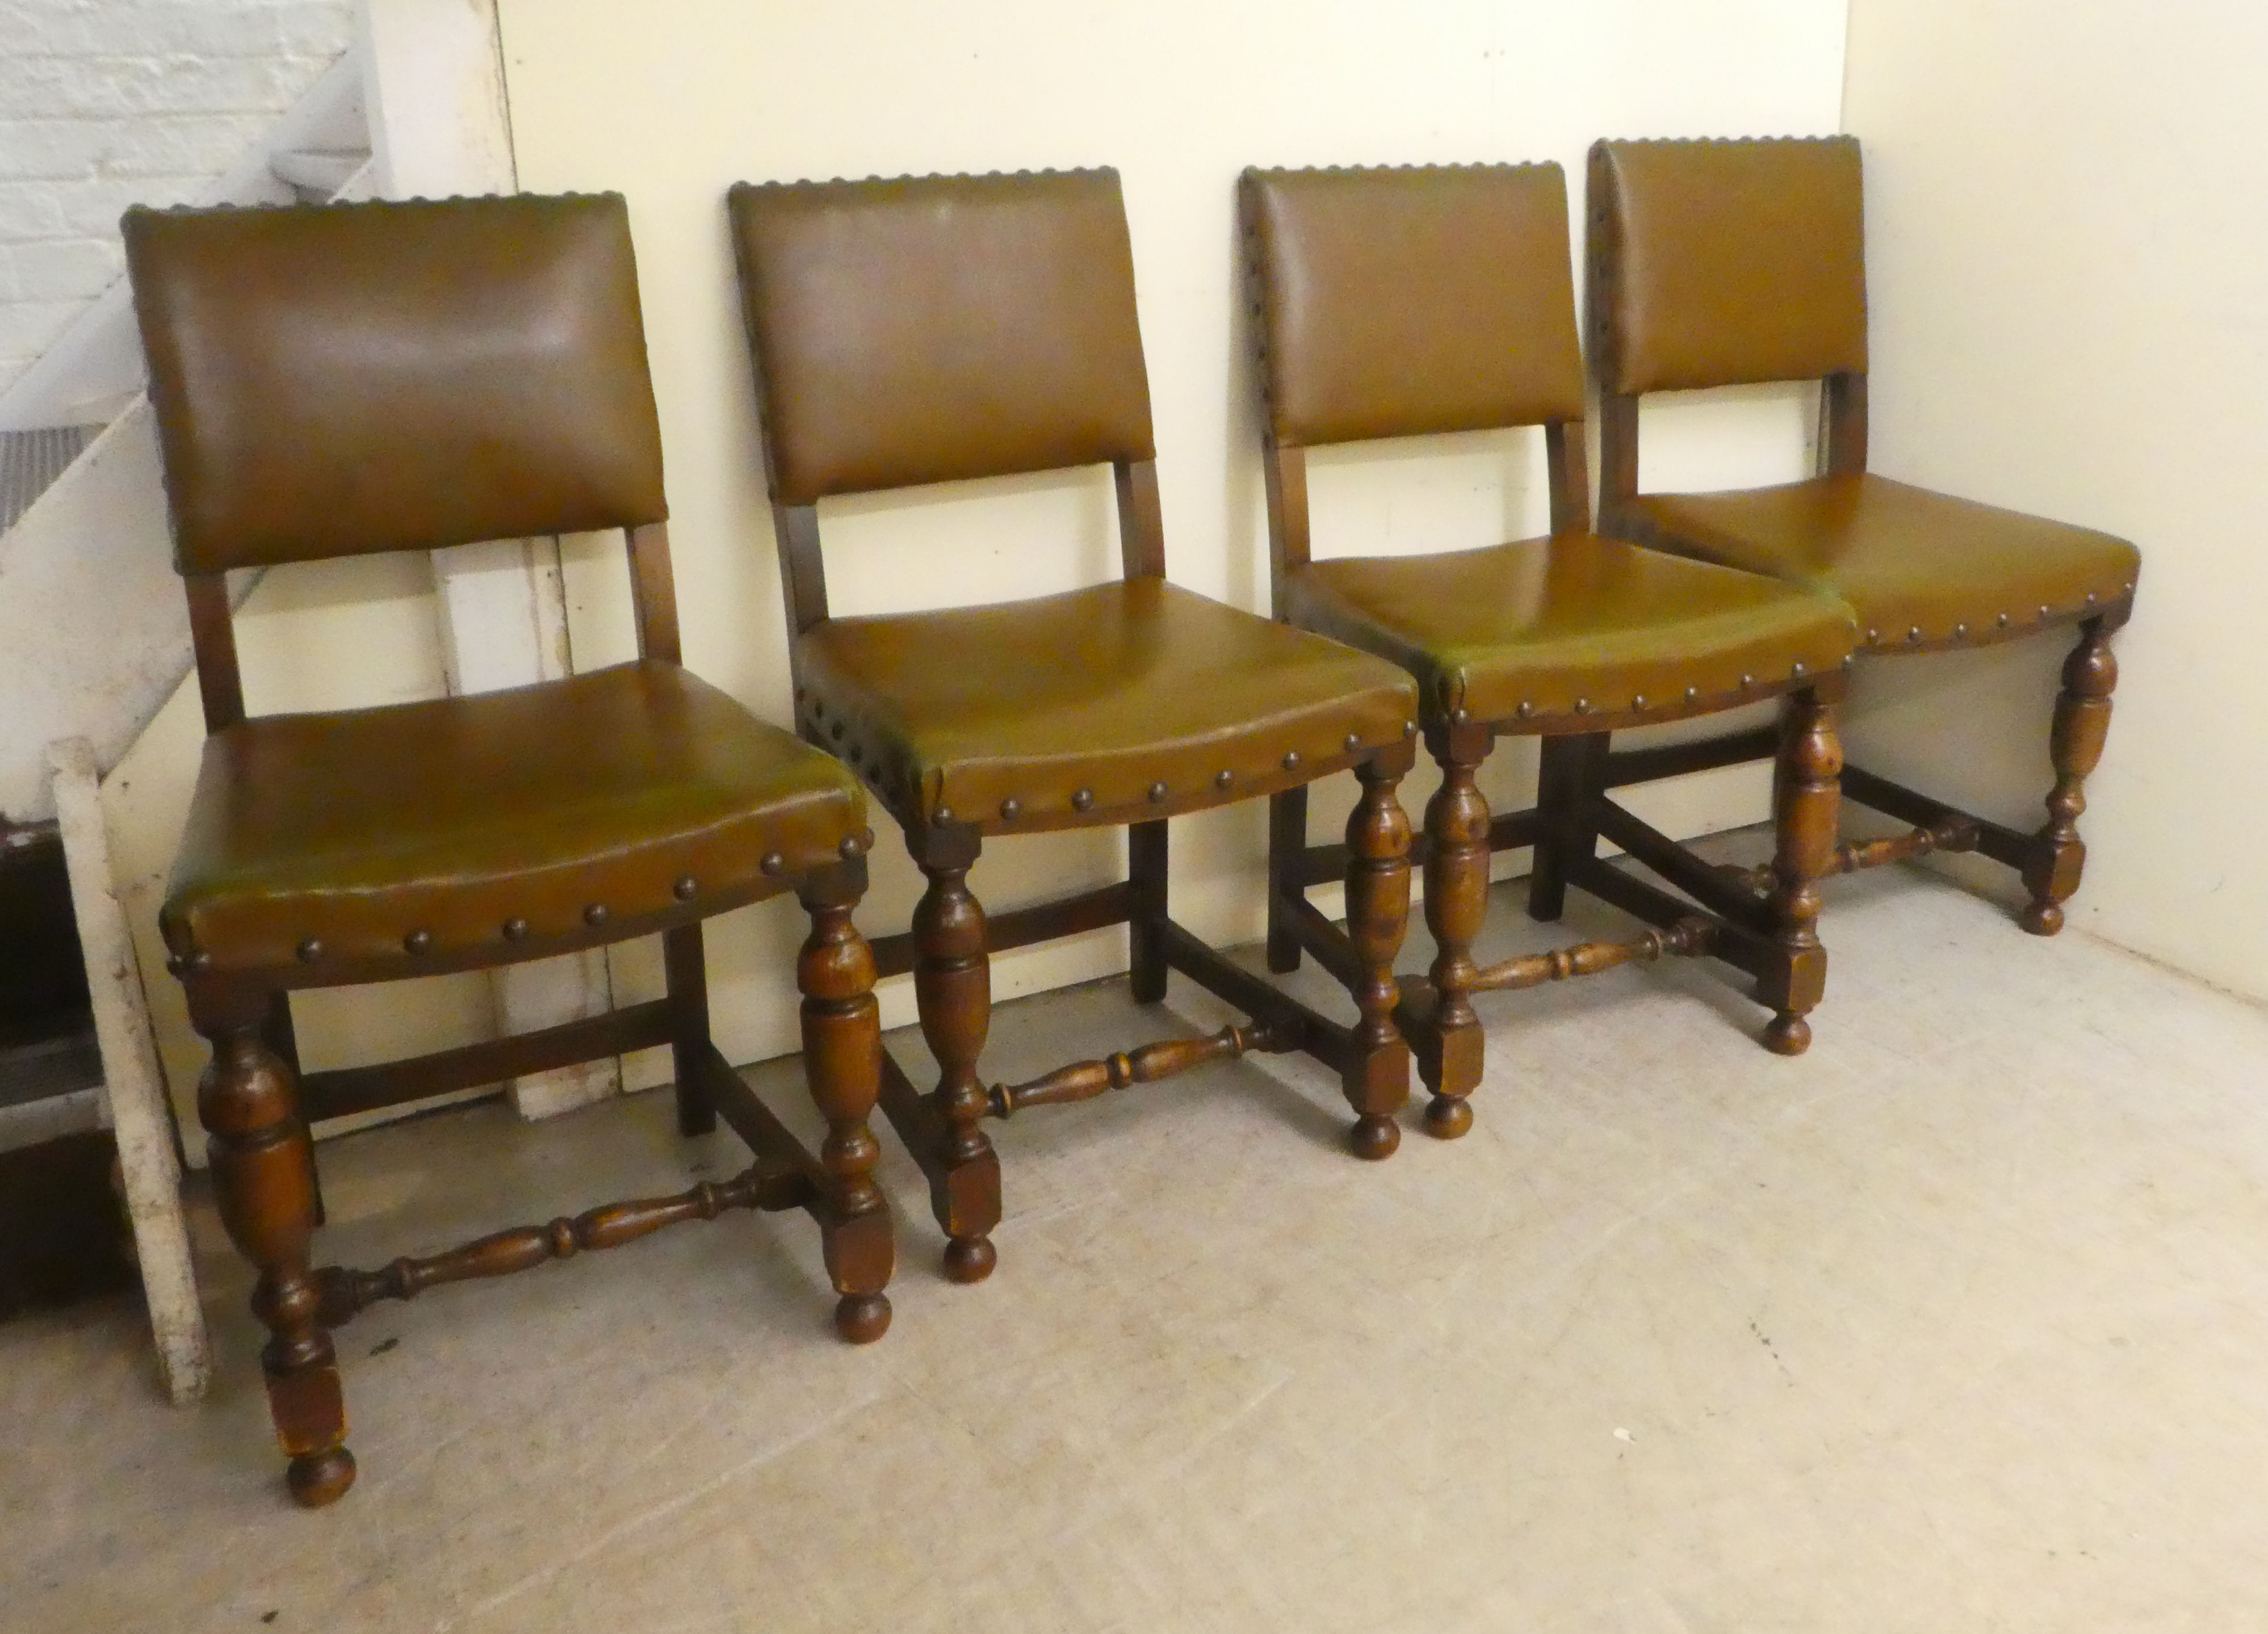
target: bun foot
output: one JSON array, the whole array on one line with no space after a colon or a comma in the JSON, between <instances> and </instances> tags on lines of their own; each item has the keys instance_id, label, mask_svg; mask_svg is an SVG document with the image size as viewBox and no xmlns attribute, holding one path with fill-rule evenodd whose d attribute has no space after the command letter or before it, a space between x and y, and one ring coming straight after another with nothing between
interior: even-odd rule
<instances>
[{"instance_id":1,"label":"bun foot","mask_svg":"<svg viewBox=\"0 0 2268 1634\"><path fill-rule=\"evenodd\" d=\"M1447 1140L1454 1139L1466 1134L1473 1124L1473 1114L1468 1100L1461 1096L1436 1095L1430 1101L1425 1112L1425 1122L1427 1132L1437 1139Z\"/></svg>"},{"instance_id":2,"label":"bun foot","mask_svg":"<svg viewBox=\"0 0 2268 1634\"><path fill-rule=\"evenodd\" d=\"M1765 1048L1777 1055L1793 1056L1803 1054L1811 1043L1812 1031L1804 1016L1782 1012L1766 1027L1762 1041Z\"/></svg>"},{"instance_id":3,"label":"bun foot","mask_svg":"<svg viewBox=\"0 0 2268 1634\"><path fill-rule=\"evenodd\" d=\"M2062 929L2065 922L2064 910L2058 903L2036 902L2027 905L2019 916L2020 927L2028 933L2042 937L2053 936Z\"/></svg>"},{"instance_id":4,"label":"bun foot","mask_svg":"<svg viewBox=\"0 0 2268 1634\"><path fill-rule=\"evenodd\" d=\"M955 1283L968 1284L982 1282L990 1275L997 1262L997 1251L988 1237L949 1239L943 1258L943 1270L947 1278Z\"/></svg>"},{"instance_id":5,"label":"bun foot","mask_svg":"<svg viewBox=\"0 0 2268 1634\"><path fill-rule=\"evenodd\" d=\"M1350 1130L1349 1143L1354 1155L1366 1161L1378 1161L1391 1156L1398 1148L1401 1137L1399 1127L1390 1116L1364 1115Z\"/></svg>"},{"instance_id":6,"label":"bun foot","mask_svg":"<svg viewBox=\"0 0 2268 1634\"><path fill-rule=\"evenodd\" d=\"M342 1446L321 1453L295 1456L291 1461L287 1474L287 1485L295 1502L304 1508L317 1509L335 1502L350 1490L357 1476L357 1464L351 1454Z\"/></svg>"},{"instance_id":7,"label":"bun foot","mask_svg":"<svg viewBox=\"0 0 2268 1634\"><path fill-rule=\"evenodd\" d=\"M870 1343L882 1337L890 1326L893 1312L887 1296L879 1293L843 1294L838 1301L834 1319L836 1328L842 1340L853 1344Z\"/></svg>"}]
</instances>

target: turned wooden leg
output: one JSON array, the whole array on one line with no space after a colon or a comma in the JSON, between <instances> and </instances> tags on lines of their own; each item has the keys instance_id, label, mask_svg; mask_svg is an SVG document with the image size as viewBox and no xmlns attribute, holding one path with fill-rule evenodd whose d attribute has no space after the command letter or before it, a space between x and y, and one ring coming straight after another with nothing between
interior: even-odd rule
<instances>
[{"instance_id":1,"label":"turned wooden leg","mask_svg":"<svg viewBox=\"0 0 2268 1634\"><path fill-rule=\"evenodd\" d=\"M1349 856L1345 895L1348 934L1357 953L1363 979L1351 990L1361 1017L1353 1029L1343 1072L1343 1090L1359 1117L1349 1136L1353 1152L1364 1159L1383 1159L1397 1149L1400 1135L1394 1115L1408 1099L1409 1050L1393 1019L1398 991L1393 965L1405 933L1410 896L1410 823L1394 795L1402 774L1372 762L1356 768L1363 791L1345 828Z\"/></svg>"},{"instance_id":2,"label":"turned wooden leg","mask_svg":"<svg viewBox=\"0 0 2268 1634\"><path fill-rule=\"evenodd\" d=\"M355 1480L356 1464L346 1446L343 1407L332 1342L319 1321L320 1293L308 1261L315 1214L311 1142L298 1111L295 1080L288 1064L266 1044L256 1024L209 1034L214 1055L199 1087L200 1116L208 1132L217 1201L231 1239L259 1273L251 1308L271 1333L261 1356L271 1413L280 1443L290 1460L287 1480L292 1496L304 1507L320 1507L342 1497Z\"/></svg>"},{"instance_id":3,"label":"turned wooden leg","mask_svg":"<svg viewBox=\"0 0 2268 1634\"><path fill-rule=\"evenodd\" d=\"M932 1100L945 1130L941 1175L932 1184L936 1213L949 1239L943 1262L952 1280L973 1284L990 1275L998 1257L989 1234L1000 1218L997 1160L980 1123L988 1105L976 1067L989 1030L990 988L985 916L965 884L973 843L965 860L922 863L929 884L914 916L916 988L921 1027L941 1072Z\"/></svg>"},{"instance_id":4,"label":"turned wooden leg","mask_svg":"<svg viewBox=\"0 0 2268 1634\"><path fill-rule=\"evenodd\" d=\"M696 924L663 933L666 988L673 1012L673 1054L677 1125L681 1135L696 1137L714 1131L718 1119L715 1107L703 1091L695 1059L711 1034L702 928Z\"/></svg>"},{"instance_id":5,"label":"turned wooden leg","mask_svg":"<svg viewBox=\"0 0 2268 1634\"><path fill-rule=\"evenodd\" d=\"M887 1332L893 1311L885 1292L894 1267L895 1249L889 1211L871 1174L880 1150L867 1123L880 1093L881 1057L878 1005L872 993L876 970L870 947L852 924L851 910L863 880L846 881L822 877L806 885L801 897L812 923L797 966L805 1064L809 1090L828 1127L820 1156L835 1191L822 1222L822 1240L829 1275L839 1297L834 1321L842 1337L854 1343L872 1343Z\"/></svg>"},{"instance_id":6,"label":"turned wooden leg","mask_svg":"<svg viewBox=\"0 0 2268 1634\"><path fill-rule=\"evenodd\" d=\"M1806 1016L1823 995L1827 956L1815 928L1822 901L1816 882L1832 867L1838 829L1842 752L1836 729L1836 704L1821 687L1789 695L1774 776L1775 856L1769 911L1786 967L1761 985L1760 996L1776 1010L1762 1041L1775 1053L1794 1056L1808 1049L1812 1034Z\"/></svg>"},{"instance_id":7,"label":"turned wooden leg","mask_svg":"<svg viewBox=\"0 0 2268 1634\"><path fill-rule=\"evenodd\" d=\"M1429 973L1436 1000L1433 1016L1435 1036L1419 1049L1419 1069L1432 1093L1425 1117L1428 1132L1441 1139L1455 1138L1469 1130L1473 1118L1468 1098L1480 1079L1484 1038L1469 996L1477 970L1470 953L1485 917L1491 858L1489 808L1474 779L1492 743L1487 729L1467 725L1429 732L1429 744L1444 776L1427 807L1425 918L1438 948Z\"/></svg>"},{"instance_id":8,"label":"turned wooden leg","mask_svg":"<svg viewBox=\"0 0 2268 1634\"><path fill-rule=\"evenodd\" d=\"M2099 763L2108 731L2117 672L2105 620L2095 619L2080 625L2081 637L2065 664L2051 734L2051 756L2057 780L2045 802L2048 818L2021 873L2033 898L2019 917L2022 929L2037 936L2054 935L2066 919L2061 904L2076 892L2082 874L2086 851L2076 825L2086 806L2082 785Z\"/></svg>"},{"instance_id":9,"label":"turned wooden leg","mask_svg":"<svg viewBox=\"0 0 2268 1634\"><path fill-rule=\"evenodd\" d=\"M1302 896L1300 869L1307 842L1307 791L1305 785L1273 795L1270 799L1269 876L1266 949L1267 968L1275 974L1288 974L1300 968L1302 948L1284 907L1286 902Z\"/></svg>"},{"instance_id":10,"label":"turned wooden leg","mask_svg":"<svg viewBox=\"0 0 2268 1634\"><path fill-rule=\"evenodd\" d=\"M1139 1004L1160 1003L1166 996L1168 975L1163 927L1167 917L1168 858L1167 824L1162 821L1131 825L1129 834L1130 878L1135 898L1133 916L1130 923L1130 969L1132 995Z\"/></svg>"},{"instance_id":11,"label":"turned wooden leg","mask_svg":"<svg viewBox=\"0 0 2268 1634\"><path fill-rule=\"evenodd\" d=\"M1532 919L1556 923L1563 915L1567 879L1574 865L1596 854L1596 830L1585 821L1584 812L1601 772L1609 735L1602 732L1546 737L1539 740L1538 808L1542 814L1543 832L1534 848L1528 909Z\"/></svg>"}]
</instances>

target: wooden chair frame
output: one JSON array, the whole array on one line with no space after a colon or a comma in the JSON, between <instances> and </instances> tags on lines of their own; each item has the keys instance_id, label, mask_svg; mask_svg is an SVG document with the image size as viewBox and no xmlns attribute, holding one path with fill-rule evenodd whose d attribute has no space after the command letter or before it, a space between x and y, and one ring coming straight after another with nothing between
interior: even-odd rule
<instances>
[{"instance_id":1,"label":"wooden chair frame","mask_svg":"<svg viewBox=\"0 0 2268 1634\"><path fill-rule=\"evenodd\" d=\"M1480 1078L1484 1039L1471 997L1673 956L1713 956L1756 979L1756 997L1775 1012L1763 1040L1776 1054L1800 1054L1810 1041L1807 1015L1823 994L1826 955L1816 937L1817 877L1827 867L1837 822L1837 708L1845 683L1840 673L1748 677L1735 696L1557 718L1440 719L1429 708L1425 739L1443 775L1411 856L1424 871L1425 921L1438 948L1426 978L1403 978L1395 1015L1431 1093L1425 1125L1438 1138L1456 1138L1471 1127L1469 1095ZM1777 696L1787 700L1781 725L1742 735L1752 754L1775 754L1776 858L1755 878L1710 865L1608 797L1611 789L1683 771L1683 746L1612 752L1612 732L1707 714ZM1633 939L1587 942L1477 967L1470 951L1484 921L1491 854L1527 845L1535 849L1528 904L1531 918L1557 921L1571 884L1653 927ZM1268 951L1270 969L1288 973L1309 953L1329 966L1337 954L1327 923L1305 892L1333 876L1342 848L1308 843L1304 789L1271 800ZM1305 448L1281 443L1262 418L1275 606L1286 606L1285 576L1312 560ZM1591 532L1582 423L1544 423L1552 534ZM1540 735L1543 759L1535 806L1492 816L1475 779L1498 736ZM1602 838L1618 845L1683 897L1609 865L1596 854Z\"/></svg>"},{"instance_id":2,"label":"wooden chair frame","mask_svg":"<svg viewBox=\"0 0 2268 1634\"><path fill-rule=\"evenodd\" d=\"M963 823L918 824L901 819L909 852L929 881L909 931L875 938L873 950L880 975L914 974L923 1033L940 1069L937 1088L925 1098L886 1056L880 1104L930 1178L934 1214L948 1238L943 1265L954 1281L982 1281L998 1262L990 1235L1001 1218L999 1162L980 1122L1036 1105L1078 1101L1248 1053L1303 1051L1336 1071L1357 1117L1350 1143L1359 1157L1384 1159L1399 1145L1394 1115L1408 1100L1408 1050L1395 1027L1394 968L1409 909L1410 827L1394 792L1415 758L1409 739L1386 747L1300 767L1293 754L1278 782L1300 785L1351 767L1363 785L1335 866L1346 886L1349 931L1331 927L1331 968L1349 989L1361 1014L1352 1026L1333 1021L1225 958L1169 916L1167 821L1130 822L1127 879L988 918L966 883L982 845L977 828ZM990 1027L990 954L1122 924L1129 925L1132 992L1144 1004L1161 1003L1173 969L1255 1018L1203 1039L1167 1041L1070 1064L1022 1085L983 1084L976 1065ZM829 616L816 506L773 504L801 729L810 741L826 747L829 739L803 684L801 637ZM1164 535L1154 460L1113 462L1123 578L1165 578Z\"/></svg>"},{"instance_id":3,"label":"wooden chair frame","mask_svg":"<svg viewBox=\"0 0 2268 1634\"><path fill-rule=\"evenodd\" d=\"M870 1174L878 1151L865 1122L875 1098L870 1061L880 1054L873 961L850 916L865 886L871 831L844 844L840 861L795 878L771 875L731 892L680 891L681 905L630 918L593 915L573 934L507 933L494 947L423 953L398 961L302 958L292 968L220 972L197 952L169 961L184 985L193 1023L214 1049L199 1095L220 1211L234 1243L260 1274L253 1307L271 1335L262 1354L269 1398L297 1501L315 1507L342 1497L355 1477L330 1331L379 1299L405 1299L438 1284L510 1274L735 1208L806 1211L818 1225L838 1298L835 1323L846 1340L869 1342L887 1329L894 1243L889 1211ZM688 1136L712 1131L720 1114L752 1150L755 1161L733 1178L486 1235L438 1255L399 1259L374 1272L311 1264L311 1240L320 1217L309 1124L665 1043L673 1049L679 1129ZM300 1073L287 998L291 991L507 966L658 933L664 938L667 997L529 1033L381 1065ZM797 966L806 1071L829 1132L815 1158L727 1064L710 1037L702 920L792 889L812 920ZM207 732L218 732L247 718L224 573L185 576ZM666 524L626 529L641 657L682 662Z\"/></svg>"},{"instance_id":4,"label":"wooden chair frame","mask_svg":"<svg viewBox=\"0 0 2268 1634\"><path fill-rule=\"evenodd\" d=\"M2029 833L1973 813L1858 766L1845 765L1839 780L1845 797L1910 828L1883 839L1836 843L1827 872L1846 873L1936 852L1978 852L2016 871L2029 897L2018 919L2022 929L2035 935L2054 935L2065 923L2063 905L2079 888L2087 853L2076 824L2085 809L2084 785L2103 754L2117 672L2110 638L2132 615L2133 586L2112 601L2089 594L2080 608L2038 608L2036 617L2002 614L1992 627L1961 627L1949 637L1906 639L1898 632L1866 631L1859 657L1895 658L1990 645L2075 625L2079 638L2063 666L2049 740L2054 777L2042 828ZM1639 489L1639 399L1601 387L1602 529L1640 542L1659 543L1652 525L1628 510ZM1868 468L1867 375L1846 370L1820 380L1818 475L1860 475ZM1587 237L1588 309L1593 325L1605 322L1604 292L1621 250L1609 213L1594 210ZM1742 763L1762 753L1753 733L1690 745L1649 776L1664 777Z\"/></svg>"}]
</instances>

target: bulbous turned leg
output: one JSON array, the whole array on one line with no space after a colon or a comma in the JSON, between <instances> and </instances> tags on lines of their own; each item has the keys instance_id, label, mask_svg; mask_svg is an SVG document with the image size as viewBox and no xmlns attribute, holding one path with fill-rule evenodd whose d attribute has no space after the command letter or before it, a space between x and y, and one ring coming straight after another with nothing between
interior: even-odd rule
<instances>
[{"instance_id":1,"label":"bulbous turned leg","mask_svg":"<svg viewBox=\"0 0 2268 1634\"><path fill-rule=\"evenodd\" d=\"M256 1024L210 1035L214 1054L199 1087L200 1118L208 1132L217 1202L232 1242L259 1273L251 1307L271 1334L261 1356L272 1417L282 1448L290 1458L287 1480L292 1498L304 1507L321 1507L342 1498L355 1480L356 1464L346 1446L343 1406L332 1341L319 1321L320 1295L308 1261L315 1213L311 1145L290 1068L266 1044Z\"/></svg>"},{"instance_id":2,"label":"bulbous turned leg","mask_svg":"<svg viewBox=\"0 0 2268 1634\"><path fill-rule=\"evenodd\" d=\"M806 887L802 898L812 924L798 961L803 1051L810 1093L828 1126L820 1156L834 1191L822 1221L822 1243L832 1283L839 1296L834 1321L843 1340L868 1343L886 1333L893 1314L885 1291L894 1268L895 1246L889 1210L871 1175L880 1150L867 1123L878 1099L881 1068L879 1009L872 990L876 971L871 950L851 922L851 909L864 880L848 882L823 879Z\"/></svg>"},{"instance_id":3,"label":"bulbous turned leg","mask_svg":"<svg viewBox=\"0 0 2268 1634\"><path fill-rule=\"evenodd\" d=\"M965 1284L984 1280L998 1261L990 1234L1000 1218L997 1159L980 1123L988 1105L976 1067L989 1030L990 986L985 916L966 885L968 864L923 863L929 884L913 917L916 948L915 978L921 1027L941 1072L932 1100L945 1128L941 1176L932 1182L933 1206L948 1239L943 1266L949 1279Z\"/></svg>"},{"instance_id":4,"label":"bulbous turned leg","mask_svg":"<svg viewBox=\"0 0 2268 1634\"><path fill-rule=\"evenodd\" d=\"M1836 727L1836 705L1822 685L1789 695L1774 777L1776 847L1769 912L1786 963L1759 994L1776 1012L1762 1039L1767 1049L1784 1056L1801 1055L1810 1043L1811 1029L1806 1018L1823 995L1827 957L1815 931L1822 899L1816 883L1832 866L1838 830L1842 752Z\"/></svg>"},{"instance_id":5,"label":"bulbous turned leg","mask_svg":"<svg viewBox=\"0 0 2268 1634\"><path fill-rule=\"evenodd\" d=\"M1487 730L1454 726L1429 735L1429 744L1444 776L1426 810L1425 920L1438 949L1428 975L1435 995L1434 1036L1418 1049L1419 1069L1431 1092L1425 1126L1436 1138L1453 1139L1469 1131L1473 1115L1468 1098L1479 1081L1484 1049L1483 1031L1470 998L1477 968L1470 952L1484 924L1489 887L1491 813L1476 783L1476 772L1491 747Z\"/></svg>"},{"instance_id":6,"label":"bulbous turned leg","mask_svg":"<svg viewBox=\"0 0 2268 1634\"><path fill-rule=\"evenodd\" d=\"M1410 824L1394 795L1402 774L1371 762L1355 769L1363 791L1345 829L1349 855L1345 894L1348 932L1359 961L1363 978L1351 990L1359 1013L1343 1071L1343 1090L1358 1115L1349 1140L1357 1157L1382 1160L1397 1148L1401 1134L1394 1115L1408 1099L1409 1050L1393 1019L1398 995L1393 964L1405 934L1410 899Z\"/></svg>"},{"instance_id":7,"label":"bulbous turned leg","mask_svg":"<svg viewBox=\"0 0 2268 1634\"><path fill-rule=\"evenodd\" d=\"M2083 784L2099 764L2106 740L2117 673L2106 621L2096 619L2082 623L2080 638L2066 662L2052 723L2050 746L2056 782L2045 802L2049 820L2035 837L2033 850L2021 873L2032 898L2019 917L2021 928L2034 935L2054 935L2066 920L2062 905L2078 890L2086 854L2076 824L2086 808Z\"/></svg>"}]
</instances>

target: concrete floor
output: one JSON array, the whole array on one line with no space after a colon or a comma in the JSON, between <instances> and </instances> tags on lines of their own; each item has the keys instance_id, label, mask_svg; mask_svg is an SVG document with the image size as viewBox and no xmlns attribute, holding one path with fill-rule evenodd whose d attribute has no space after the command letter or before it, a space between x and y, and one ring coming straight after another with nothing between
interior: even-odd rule
<instances>
[{"instance_id":1,"label":"concrete floor","mask_svg":"<svg viewBox=\"0 0 2268 1634\"><path fill-rule=\"evenodd\" d=\"M894 1332L864 1351L835 1343L814 1237L799 1217L732 1217L590 1259L365 1314L340 1339L360 1485L329 1512L291 1509L267 1430L242 1277L206 1210L199 1232L222 1372L212 1400L186 1413L159 1404L135 1308L124 1301L0 1328L0 1630L1580 1630L1586 1634L2263 1629L2268 1608L2268 1015L2079 935L2028 939L1995 907L1911 872L1831 887L1832 988L1808 1056L1782 1062L1749 1041L1762 1015L1695 967L1632 971L1484 1003L1493 1056L1470 1137L1439 1145L1417 1129L1384 1166L1344 1157L1334 1086L1312 1065L1278 1057L996 1126L1009 1183L998 1274L973 1290L943 1283L918 1176L887 1137L885 1179L902 1222ZM530 1128L489 1107L327 1146L328 1255L360 1262L738 1166L727 1137L681 1146L656 1095ZM1160 1030L1114 983L1004 1008L987 1068L1009 1077ZM1546 945L1501 894L1491 931L1498 949ZM1194 1027L1219 1012L1177 979L1169 1007Z\"/></svg>"}]
</instances>

